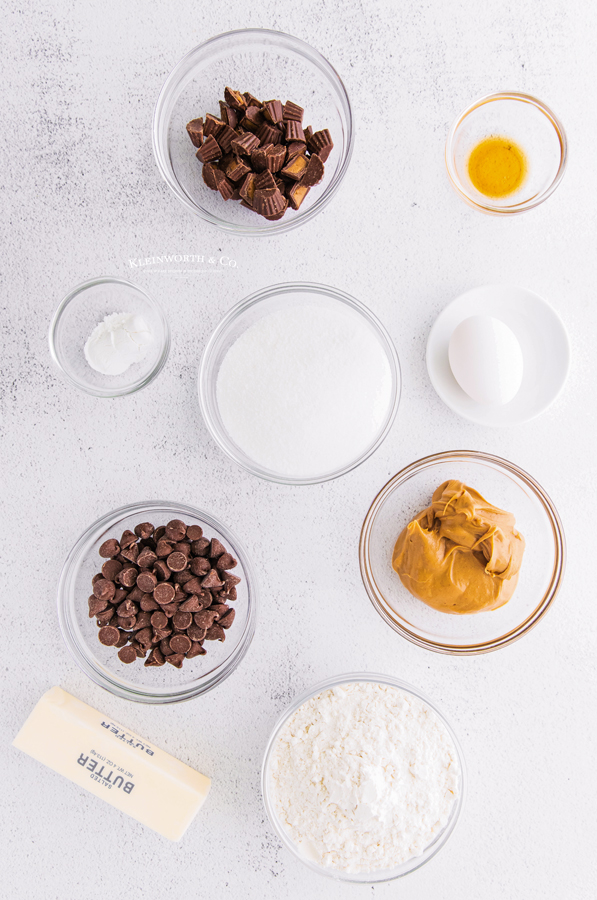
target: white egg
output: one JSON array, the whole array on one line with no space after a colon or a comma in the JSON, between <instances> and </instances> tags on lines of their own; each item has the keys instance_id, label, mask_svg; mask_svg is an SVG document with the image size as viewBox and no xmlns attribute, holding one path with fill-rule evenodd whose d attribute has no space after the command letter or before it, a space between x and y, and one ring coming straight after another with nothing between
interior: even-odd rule
<instances>
[{"instance_id":1,"label":"white egg","mask_svg":"<svg viewBox=\"0 0 597 900\"><path fill-rule=\"evenodd\" d=\"M462 389L475 401L489 405L503 405L511 401L517 394L522 382L524 364L521 346L513 331L502 321L487 315L476 315L463 320L452 333L449 344L449 362L454 376Z\"/></svg>"}]
</instances>

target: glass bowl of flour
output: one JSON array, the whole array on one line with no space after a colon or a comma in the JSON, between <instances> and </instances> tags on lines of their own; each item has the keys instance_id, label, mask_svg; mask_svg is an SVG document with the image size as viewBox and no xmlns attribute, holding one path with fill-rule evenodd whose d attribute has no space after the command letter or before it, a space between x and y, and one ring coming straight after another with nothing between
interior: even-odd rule
<instances>
[{"instance_id":1,"label":"glass bowl of flour","mask_svg":"<svg viewBox=\"0 0 597 900\"><path fill-rule=\"evenodd\" d=\"M341 881L371 884L400 878L425 864L443 848L456 826L465 798L465 767L462 753L453 730L432 702L413 686L389 676L369 673L351 673L326 680L298 697L276 724L266 748L262 769L262 790L265 807L272 826L285 847L312 870Z\"/></svg>"},{"instance_id":2,"label":"glass bowl of flour","mask_svg":"<svg viewBox=\"0 0 597 900\"><path fill-rule=\"evenodd\" d=\"M199 399L203 417L214 440L228 456L248 471L264 479L285 484L313 484L333 479L357 467L379 447L394 422L400 398L400 368L395 348L385 328L363 304L347 294L327 286L305 283L290 283L271 286L241 301L227 313L212 335L204 351L199 370Z\"/></svg>"},{"instance_id":3,"label":"glass bowl of flour","mask_svg":"<svg viewBox=\"0 0 597 900\"><path fill-rule=\"evenodd\" d=\"M78 285L63 300L54 314L49 331L49 343L52 359L71 383L95 397L112 398L133 393L147 386L162 370L167 360L170 347L170 333L167 320L159 304L141 288L125 280L103 275Z\"/></svg>"}]
</instances>

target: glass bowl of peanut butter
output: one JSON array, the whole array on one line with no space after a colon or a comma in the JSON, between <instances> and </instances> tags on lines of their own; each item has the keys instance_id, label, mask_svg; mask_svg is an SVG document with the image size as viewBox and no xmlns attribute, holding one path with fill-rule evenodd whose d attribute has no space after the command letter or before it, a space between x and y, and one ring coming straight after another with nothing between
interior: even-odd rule
<instances>
[{"instance_id":1,"label":"glass bowl of peanut butter","mask_svg":"<svg viewBox=\"0 0 597 900\"><path fill-rule=\"evenodd\" d=\"M397 473L380 491L368 511L361 532L359 555L362 580L372 604L392 629L419 646L445 654L466 655L485 653L507 645L523 636L545 615L559 591L565 567L566 548L562 524L554 504L539 483L517 465L499 457L475 451L443 452L418 460Z\"/></svg>"}]
</instances>

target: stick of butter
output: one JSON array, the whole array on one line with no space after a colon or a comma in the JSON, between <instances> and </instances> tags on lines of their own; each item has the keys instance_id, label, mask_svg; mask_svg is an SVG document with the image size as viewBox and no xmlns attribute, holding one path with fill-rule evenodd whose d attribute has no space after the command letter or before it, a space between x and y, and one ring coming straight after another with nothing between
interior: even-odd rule
<instances>
[{"instance_id":1,"label":"stick of butter","mask_svg":"<svg viewBox=\"0 0 597 900\"><path fill-rule=\"evenodd\" d=\"M204 802L210 789L210 779L151 744L58 687L54 687L43 695L13 742L14 746L170 840L176 841L180 839Z\"/></svg>"}]
</instances>

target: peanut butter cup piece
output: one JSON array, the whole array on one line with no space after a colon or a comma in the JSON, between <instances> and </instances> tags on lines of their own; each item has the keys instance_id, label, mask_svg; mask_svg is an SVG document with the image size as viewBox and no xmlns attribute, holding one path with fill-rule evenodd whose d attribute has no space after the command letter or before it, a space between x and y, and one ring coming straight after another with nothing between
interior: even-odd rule
<instances>
[{"instance_id":1,"label":"peanut butter cup piece","mask_svg":"<svg viewBox=\"0 0 597 900\"><path fill-rule=\"evenodd\" d=\"M293 120L302 123L304 113L304 109L297 104L291 101L287 101L283 107L283 119L285 122Z\"/></svg>"},{"instance_id":2,"label":"peanut butter cup piece","mask_svg":"<svg viewBox=\"0 0 597 900\"><path fill-rule=\"evenodd\" d=\"M308 165L308 159L303 155L298 155L291 160L281 171L281 175L296 181L299 181L305 173Z\"/></svg>"},{"instance_id":3,"label":"peanut butter cup piece","mask_svg":"<svg viewBox=\"0 0 597 900\"><path fill-rule=\"evenodd\" d=\"M312 154L309 160L307 167L301 180L301 184L308 187L311 187L320 183L324 174L324 165L318 154Z\"/></svg>"},{"instance_id":4,"label":"peanut butter cup piece","mask_svg":"<svg viewBox=\"0 0 597 900\"><path fill-rule=\"evenodd\" d=\"M264 121L263 123L256 132L262 146L270 144L276 145L282 141L283 135L280 129Z\"/></svg>"},{"instance_id":5,"label":"peanut butter cup piece","mask_svg":"<svg viewBox=\"0 0 597 900\"><path fill-rule=\"evenodd\" d=\"M238 182L251 171L249 166L239 158L234 157L227 166L225 172L226 176L233 182Z\"/></svg>"},{"instance_id":6,"label":"peanut butter cup piece","mask_svg":"<svg viewBox=\"0 0 597 900\"><path fill-rule=\"evenodd\" d=\"M281 102L277 100L264 101L262 108L264 116L269 123L276 124L282 122L283 116L283 108Z\"/></svg>"},{"instance_id":7,"label":"peanut butter cup piece","mask_svg":"<svg viewBox=\"0 0 597 900\"><path fill-rule=\"evenodd\" d=\"M200 147L203 142L204 131L203 130L203 118L202 117L190 121L186 126L186 129L192 142L195 147Z\"/></svg>"},{"instance_id":8,"label":"peanut butter cup piece","mask_svg":"<svg viewBox=\"0 0 597 900\"><path fill-rule=\"evenodd\" d=\"M223 128L225 123L221 119L209 113L205 116L204 123L204 144L208 137L212 137L216 139Z\"/></svg>"},{"instance_id":9,"label":"peanut butter cup piece","mask_svg":"<svg viewBox=\"0 0 597 900\"><path fill-rule=\"evenodd\" d=\"M245 130L255 134L264 122L264 118L260 107L256 106L249 106L246 110L240 124Z\"/></svg>"},{"instance_id":10,"label":"peanut butter cup piece","mask_svg":"<svg viewBox=\"0 0 597 900\"><path fill-rule=\"evenodd\" d=\"M244 95L240 92L232 89L226 86L224 92L225 102L232 108L243 112L247 106L247 101Z\"/></svg>"},{"instance_id":11,"label":"peanut butter cup piece","mask_svg":"<svg viewBox=\"0 0 597 900\"><path fill-rule=\"evenodd\" d=\"M286 149L281 143L272 147L266 154L266 161L267 169L271 172L278 172L282 167L286 159Z\"/></svg>"},{"instance_id":12,"label":"peanut butter cup piece","mask_svg":"<svg viewBox=\"0 0 597 900\"><path fill-rule=\"evenodd\" d=\"M330 154L333 147L333 144L330 133L328 129L323 129L313 134L311 138L307 140L308 147L312 154L317 154L322 162L326 162Z\"/></svg>"},{"instance_id":13,"label":"peanut butter cup piece","mask_svg":"<svg viewBox=\"0 0 597 900\"><path fill-rule=\"evenodd\" d=\"M303 185L298 181L288 192L288 199L289 203L293 209L298 210L304 200L310 189L309 187Z\"/></svg>"},{"instance_id":14,"label":"peanut butter cup piece","mask_svg":"<svg viewBox=\"0 0 597 900\"><path fill-rule=\"evenodd\" d=\"M249 156L253 150L260 146L259 138L254 134L250 132L247 132L242 135L236 135L234 139L231 142L231 150L238 155Z\"/></svg>"},{"instance_id":15,"label":"peanut butter cup piece","mask_svg":"<svg viewBox=\"0 0 597 900\"><path fill-rule=\"evenodd\" d=\"M285 138L288 143L296 141L305 141L305 136L301 122L294 120L288 120L285 124Z\"/></svg>"},{"instance_id":16,"label":"peanut butter cup piece","mask_svg":"<svg viewBox=\"0 0 597 900\"><path fill-rule=\"evenodd\" d=\"M217 169L216 165L213 163L208 163L203 165L202 170L202 175L204 182L209 188L213 190L217 190L217 184L216 177L215 173Z\"/></svg>"},{"instance_id":17,"label":"peanut butter cup piece","mask_svg":"<svg viewBox=\"0 0 597 900\"><path fill-rule=\"evenodd\" d=\"M221 157L222 153L221 148L211 133L205 140L201 147L197 150L196 157L203 163L208 163Z\"/></svg>"},{"instance_id":18,"label":"peanut butter cup piece","mask_svg":"<svg viewBox=\"0 0 597 900\"><path fill-rule=\"evenodd\" d=\"M237 126L239 118L239 112L230 106L224 101L219 101L220 111L220 119L233 129Z\"/></svg>"},{"instance_id":19,"label":"peanut butter cup piece","mask_svg":"<svg viewBox=\"0 0 597 900\"><path fill-rule=\"evenodd\" d=\"M217 142L226 155L231 151L231 142L238 137L236 131L225 123L223 128L218 135Z\"/></svg>"}]
</instances>

